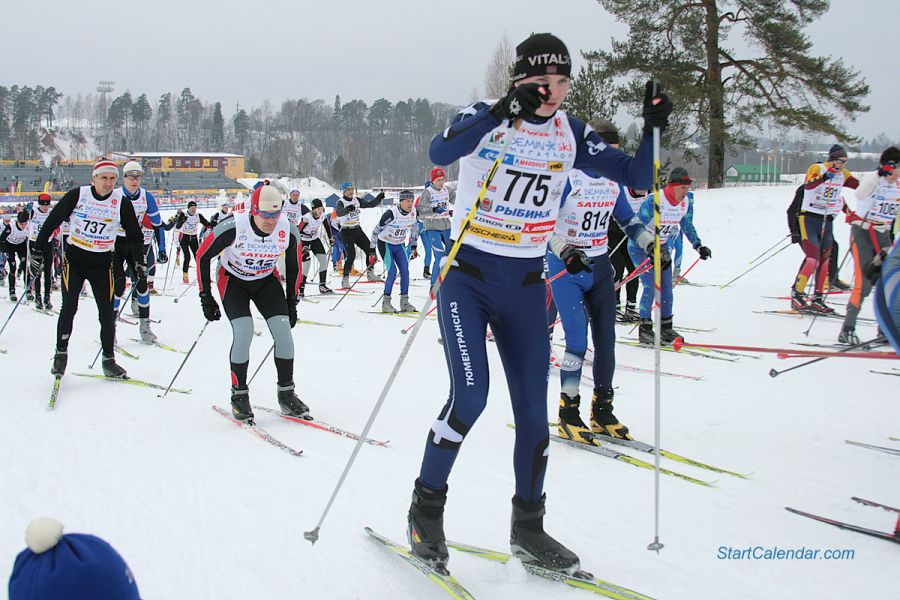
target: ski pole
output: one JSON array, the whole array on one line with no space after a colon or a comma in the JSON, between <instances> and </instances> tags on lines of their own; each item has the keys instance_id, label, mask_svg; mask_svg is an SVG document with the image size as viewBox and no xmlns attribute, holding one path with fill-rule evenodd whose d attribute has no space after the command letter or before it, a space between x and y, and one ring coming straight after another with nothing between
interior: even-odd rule
<instances>
[{"instance_id":1,"label":"ski pole","mask_svg":"<svg viewBox=\"0 0 900 600\"><path fill-rule=\"evenodd\" d=\"M174 299L174 303L178 303L179 301L193 286L192 284L188 284L179 296Z\"/></svg>"},{"instance_id":2,"label":"ski pole","mask_svg":"<svg viewBox=\"0 0 900 600\"><path fill-rule=\"evenodd\" d=\"M772 246L755 258L748 263L748 265L752 265L758 260L767 254L782 243L784 239L791 236L790 233L785 236L781 238Z\"/></svg>"},{"instance_id":3,"label":"ski pole","mask_svg":"<svg viewBox=\"0 0 900 600\"><path fill-rule=\"evenodd\" d=\"M0 330L0 335L2 335L11 319L14 314L19 306L23 301L27 295L31 290L34 282L33 278L28 284L25 289L25 293L20 296L10 314L4 323L3 327ZM30 265L28 268L30 269Z\"/></svg>"},{"instance_id":4,"label":"ski pole","mask_svg":"<svg viewBox=\"0 0 900 600\"><path fill-rule=\"evenodd\" d=\"M425 305L416 321L414 329L404 345L392 370L370 414L368 419L331 495L314 529L304 532L304 538L314 544L319 539L319 531L337 496L340 491L359 452L368 435L370 430L417 335L421 328L427 313L435 299L447 273L450 269L467 231L485 196L489 186L504 160L510 141L514 136L522 120L518 119L512 125L512 134L506 136L502 150L497 155L471 208L462 223L458 237L446 258L431 293L428 297Z\"/></svg>"},{"instance_id":5,"label":"ski pole","mask_svg":"<svg viewBox=\"0 0 900 600\"><path fill-rule=\"evenodd\" d=\"M414 323L408 327L401 330L401 333L405 335L406 334L412 329L415 327L415 323ZM428 316L437 310L437 306L433 306L428 312L425 316L427 317Z\"/></svg>"},{"instance_id":6,"label":"ski pole","mask_svg":"<svg viewBox=\"0 0 900 600\"><path fill-rule=\"evenodd\" d=\"M777 251L773 253L765 259L759 262L743 272L733 279L727 283L720 285L720 289L731 286L734 282L738 280L750 272L763 264L781 252L788 248L792 245L790 242L784 246Z\"/></svg>"},{"instance_id":7,"label":"ski pole","mask_svg":"<svg viewBox=\"0 0 900 600\"><path fill-rule=\"evenodd\" d=\"M777 376L802 367L822 361L833 356L821 356L812 360L781 370L771 369L768 374L773 378ZM857 348L863 347L879 340L881 338L874 338L873 340L850 346L845 349L839 351L835 354L845 353Z\"/></svg>"},{"instance_id":8,"label":"ski pole","mask_svg":"<svg viewBox=\"0 0 900 600\"><path fill-rule=\"evenodd\" d=\"M163 296L168 285L169 275L172 260L168 260L166 264L167 264L165 276L162 291L159 293ZM174 244L174 228L173 231L171 244ZM164 235L165 237L165 232Z\"/></svg>"},{"instance_id":9,"label":"ski pole","mask_svg":"<svg viewBox=\"0 0 900 600\"><path fill-rule=\"evenodd\" d=\"M342 302L353 289L358 282L359 282L366 272L367 271L363 270L358 277L344 293L337 303L329 310L329 312L334 311Z\"/></svg>"},{"instance_id":10,"label":"ski pole","mask_svg":"<svg viewBox=\"0 0 900 600\"><path fill-rule=\"evenodd\" d=\"M200 331L172 379L163 393L158 395L159 398L165 398L171 388L182 370L188 359L194 350L201 337L210 323L212 321L207 320Z\"/></svg>"},{"instance_id":11,"label":"ski pole","mask_svg":"<svg viewBox=\"0 0 900 600\"><path fill-rule=\"evenodd\" d=\"M248 385L252 382L255 377L265 363L269 356L271 355L275 348L275 344L274 341L272 345L246 384Z\"/></svg>"},{"instance_id":12,"label":"ski pole","mask_svg":"<svg viewBox=\"0 0 900 600\"><path fill-rule=\"evenodd\" d=\"M618 251L620 247L624 244L628 237L623 235L622 239L619 242L613 250L609 253L609 257L611 258L613 254L617 251Z\"/></svg>"},{"instance_id":13,"label":"ski pole","mask_svg":"<svg viewBox=\"0 0 900 600\"><path fill-rule=\"evenodd\" d=\"M619 282L615 284L614 291L616 291L633 279L642 275L649 271L653 266L650 262L650 257L648 257L638 265L635 269Z\"/></svg>"},{"instance_id":14,"label":"ski pole","mask_svg":"<svg viewBox=\"0 0 900 600\"><path fill-rule=\"evenodd\" d=\"M673 287L677 286L686 276L698 263L701 259L699 256L690 266L673 285Z\"/></svg>"},{"instance_id":15,"label":"ski pole","mask_svg":"<svg viewBox=\"0 0 900 600\"><path fill-rule=\"evenodd\" d=\"M874 343L878 338L833 352L817 350L808 350L732 345L710 344L693 344L684 342L682 338L676 338L671 347L677 351L683 348L699 348L755 352L775 354L781 359L796 357L843 357L877 359L891 359L900 360L900 356L893 352L865 352L849 353L847 351Z\"/></svg>"},{"instance_id":16,"label":"ski pole","mask_svg":"<svg viewBox=\"0 0 900 600\"><path fill-rule=\"evenodd\" d=\"M130 300L134 293L137 286L135 285L131 285L128 295L124 298L120 304L119 308L115 315L114 322L114 326L118 321L126 305L130 304ZM89 369L93 369L97 359L98 359L102 351L102 343L100 349L99 349L93 360L89 365Z\"/></svg>"},{"instance_id":17,"label":"ski pole","mask_svg":"<svg viewBox=\"0 0 900 600\"><path fill-rule=\"evenodd\" d=\"M659 181L661 165L661 129L653 126L653 154L654 168L653 172L654 188L654 254L653 258L654 274L654 321L654 443L656 448L661 448L661 287L661 214ZM654 457L654 539L646 549L658 552L664 547L659 538L660 512L660 452L655 452ZM652 80L652 96L655 98L659 92L659 82Z\"/></svg>"}]
</instances>

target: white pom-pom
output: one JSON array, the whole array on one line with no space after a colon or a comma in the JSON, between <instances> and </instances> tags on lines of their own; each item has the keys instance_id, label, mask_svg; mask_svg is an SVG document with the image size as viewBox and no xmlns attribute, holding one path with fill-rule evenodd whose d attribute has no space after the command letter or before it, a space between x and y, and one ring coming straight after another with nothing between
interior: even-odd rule
<instances>
[{"instance_id":1,"label":"white pom-pom","mask_svg":"<svg viewBox=\"0 0 900 600\"><path fill-rule=\"evenodd\" d=\"M57 520L49 517L42 517L32 521L29 525L26 531L26 542L30 550L39 554L44 552L56 546L63 534L63 524Z\"/></svg>"}]
</instances>

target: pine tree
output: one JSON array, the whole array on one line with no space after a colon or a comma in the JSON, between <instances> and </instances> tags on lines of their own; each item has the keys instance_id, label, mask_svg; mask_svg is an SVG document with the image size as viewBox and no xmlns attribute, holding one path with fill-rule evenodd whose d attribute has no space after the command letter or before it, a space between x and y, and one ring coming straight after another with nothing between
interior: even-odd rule
<instances>
[{"instance_id":1,"label":"pine tree","mask_svg":"<svg viewBox=\"0 0 900 600\"><path fill-rule=\"evenodd\" d=\"M235 138L238 142L239 154L244 154L244 149L248 139L250 130L250 121L249 117L244 109L240 108L235 115L232 122Z\"/></svg>"},{"instance_id":2,"label":"pine tree","mask_svg":"<svg viewBox=\"0 0 900 600\"><path fill-rule=\"evenodd\" d=\"M829 10L828 0L757 0L751 3L741 0L597 0L609 13L629 26L628 40L612 40L612 50L585 53L585 58L599 66L598 84L626 76L627 81L615 88L616 99L637 108L647 76L657 77L676 105L667 134L669 148L681 150L689 140L708 145L708 176L710 188L722 186L726 146L749 145L751 132L759 130L766 119L776 126L820 133L853 143L855 139L840 123L835 113L851 118L869 108L861 103L870 90L858 72L833 57L817 57L810 54L812 46L803 28ZM760 51L740 55L729 47L740 35L744 45Z\"/></svg>"},{"instance_id":3,"label":"pine tree","mask_svg":"<svg viewBox=\"0 0 900 600\"><path fill-rule=\"evenodd\" d=\"M215 102L212 120L212 149L217 152L220 152L224 150L224 118L222 114L221 106L221 102Z\"/></svg>"}]
</instances>

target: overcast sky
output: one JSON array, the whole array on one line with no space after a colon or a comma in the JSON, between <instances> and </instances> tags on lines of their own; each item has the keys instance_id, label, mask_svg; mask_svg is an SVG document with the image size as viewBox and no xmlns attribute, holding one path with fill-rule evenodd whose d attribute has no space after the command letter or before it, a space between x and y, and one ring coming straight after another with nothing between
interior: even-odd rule
<instances>
[{"instance_id":1,"label":"overcast sky","mask_svg":"<svg viewBox=\"0 0 900 600\"><path fill-rule=\"evenodd\" d=\"M561 37L580 66L580 50L609 49L611 37L624 38L627 31L593 0L517 0L513 1L459 0L438 3L425 0L272 0L203 2L160 0L148 3L82 1L56 4L38 1L12 0L3 8L4 26L0 38L4 59L0 76L0 85L52 85L65 94L94 92L98 80L116 80L115 95L130 90L133 95L147 92L153 106L161 93L190 87L195 95L209 102L220 101L229 115L237 102L252 107L267 98L277 107L285 98L321 98L331 103L337 93L345 100L357 98L370 102L382 96L392 101L419 97L456 104L466 104L475 86L482 92L484 72L500 37L506 33L513 46L533 32L549 31ZM839 56L862 73L871 88L871 111L858 119L850 132L869 138L881 132L900 140L900 118L896 109L900 83L895 55L878 49L881 44L893 44L897 31L897 0L832 0L830 12L808 28L816 54Z\"/></svg>"}]
</instances>

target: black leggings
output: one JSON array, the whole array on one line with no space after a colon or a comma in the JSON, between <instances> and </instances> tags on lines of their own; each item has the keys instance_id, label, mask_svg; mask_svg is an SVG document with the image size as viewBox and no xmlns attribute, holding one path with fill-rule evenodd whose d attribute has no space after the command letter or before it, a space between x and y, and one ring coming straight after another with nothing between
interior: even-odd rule
<instances>
[{"instance_id":1,"label":"black leggings","mask_svg":"<svg viewBox=\"0 0 900 600\"><path fill-rule=\"evenodd\" d=\"M611 222L609 230L609 252L613 252L614 249L619 248L610 256L615 272L615 281L618 282L624 278L626 271L630 274L635 270L635 266L632 261L626 247L627 241L621 242L626 236L615 222ZM640 281L636 276L625 285L626 291L626 298L628 303L635 304ZM616 304L620 304L620 289L616 293Z\"/></svg>"},{"instance_id":2,"label":"black leggings","mask_svg":"<svg viewBox=\"0 0 900 600\"><path fill-rule=\"evenodd\" d=\"M285 384L293 382L293 366L294 350L289 321L287 302L284 291L277 276L273 273L264 278L250 281L241 279L229 273L220 267L218 273L218 287L224 310L231 323L233 331L233 341L230 354L232 385L246 387L250 345L254 334L253 318L250 311L250 301L253 301L260 313L266 321L275 343L274 357L279 383Z\"/></svg>"},{"instance_id":3,"label":"black leggings","mask_svg":"<svg viewBox=\"0 0 900 600\"><path fill-rule=\"evenodd\" d=\"M180 234L179 244L184 255L184 259L182 267L183 273L188 273L191 259L191 255L189 249L193 252L195 258L199 248L198 235Z\"/></svg>"},{"instance_id":4,"label":"black leggings","mask_svg":"<svg viewBox=\"0 0 900 600\"><path fill-rule=\"evenodd\" d=\"M49 243L41 253L43 257L42 269L45 286L45 295L49 297L51 290L52 249L52 247ZM41 273L35 271L31 265L29 265L28 274L29 272L28 281L35 278L33 290L35 297L41 296ZM36 252L36 242L29 242L29 250L33 257Z\"/></svg>"},{"instance_id":5,"label":"black leggings","mask_svg":"<svg viewBox=\"0 0 900 600\"><path fill-rule=\"evenodd\" d=\"M365 252L367 260L369 256L374 254L374 250L371 246L369 239L364 233L360 227L354 227L350 228L341 228L341 237L346 253L343 269L343 276L349 276L353 267L356 253L354 245L358 246ZM369 267L367 262L366 267Z\"/></svg>"},{"instance_id":6,"label":"black leggings","mask_svg":"<svg viewBox=\"0 0 900 600\"><path fill-rule=\"evenodd\" d=\"M74 318L78 308L79 296L86 279L90 284L97 307L100 326L100 338L104 357L113 357L115 333L115 314L113 308L113 277L112 254L109 255L109 262L93 266L87 265L66 253L63 260L61 283L62 304L57 327L57 349L63 351L67 349L73 326Z\"/></svg>"},{"instance_id":7,"label":"black leggings","mask_svg":"<svg viewBox=\"0 0 900 600\"><path fill-rule=\"evenodd\" d=\"M8 243L8 250L6 251L8 266L8 275L9 289L10 293L14 293L15 289L17 270L16 256L21 264L26 264L27 258L27 241L23 241L22 243L14 245ZM29 289L26 282L26 290Z\"/></svg>"}]
</instances>

